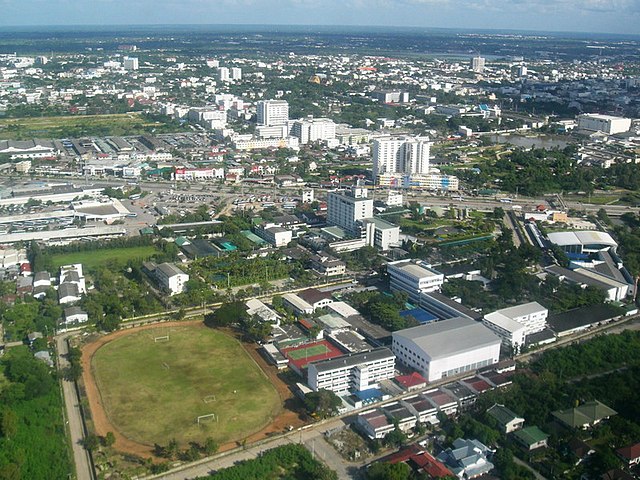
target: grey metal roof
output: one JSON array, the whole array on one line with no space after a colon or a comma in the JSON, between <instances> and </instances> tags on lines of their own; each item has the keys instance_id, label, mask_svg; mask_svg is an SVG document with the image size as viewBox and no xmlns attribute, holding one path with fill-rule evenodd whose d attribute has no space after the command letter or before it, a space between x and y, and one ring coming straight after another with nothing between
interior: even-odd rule
<instances>
[{"instance_id":1,"label":"grey metal roof","mask_svg":"<svg viewBox=\"0 0 640 480\"><path fill-rule=\"evenodd\" d=\"M376 361L391 357L395 357L391 350L385 347L381 347L370 351L346 355L316 362L311 362L318 372L328 371L346 367L353 367L364 363Z\"/></svg>"},{"instance_id":2,"label":"grey metal roof","mask_svg":"<svg viewBox=\"0 0 640 480\"><path fill-rule=\"evenodd\" d=\"M499 345L501 342L500 338L484 325L471 319L460 317L454 318L410 328L394 332L392 336L405 339L412 342L429 356L431 360L462 353L493 345Z\"/></svg>"}]
</instances>

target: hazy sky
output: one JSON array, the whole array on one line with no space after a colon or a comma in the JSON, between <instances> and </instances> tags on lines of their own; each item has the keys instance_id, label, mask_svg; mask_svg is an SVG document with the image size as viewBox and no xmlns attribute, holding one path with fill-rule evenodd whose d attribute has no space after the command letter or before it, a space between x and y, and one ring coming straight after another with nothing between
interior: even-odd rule
<instances>
[{"instance_id":1,"label":"hazy sky","mask_svg":"<svg viewBox=\"0 0 640 480\"><path fill-rule=\"evenodd\" d=\"M23 25L147 24L301 24L324 25L372 25L496 29L515 29L623 33L640 34L640 0L0 0L0 26Z\"/></svg>"}]
</instances>

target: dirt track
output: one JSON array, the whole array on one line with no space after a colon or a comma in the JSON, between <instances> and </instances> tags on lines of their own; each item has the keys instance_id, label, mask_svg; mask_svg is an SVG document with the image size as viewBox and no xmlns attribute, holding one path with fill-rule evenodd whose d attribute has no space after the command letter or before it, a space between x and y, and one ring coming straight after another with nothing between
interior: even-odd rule
<instances>
[{"instance_id":1,"label":"dirt track","mask_svg":"<svg viewBox=\"0 0 640 480\"><path fill-rule=\"evenodd\" d=\"M143 444L133 441L121 434L108 417L102 403L99 390L95 381L91 365L92 357L99 348L108 343L125 335L142 330L156 328L160 325L164 327L199 326L206 328L201 320L193 321L168 322L160 324L152 324L134 328L121 330L111 333L83 346L82 351L83 381L91 412L91 416L96 434L103 436L110 431L114 433L115 441L114 448L119 451L140 456L144 458L154 457L152 450L154 446ZM247 443L251 443L265 438L272 434L281 432L290 425L295 427L300 426L304 423L295 412L284 409L271 424L247 438ZM245 349L268 377L278 392L283 404L292 397L288 387L278 376L275 367L268 365L255 347L242 344ZM220 451L229 450L237 446L236 441L221 446Z\"/></svg>"}]
</instances>

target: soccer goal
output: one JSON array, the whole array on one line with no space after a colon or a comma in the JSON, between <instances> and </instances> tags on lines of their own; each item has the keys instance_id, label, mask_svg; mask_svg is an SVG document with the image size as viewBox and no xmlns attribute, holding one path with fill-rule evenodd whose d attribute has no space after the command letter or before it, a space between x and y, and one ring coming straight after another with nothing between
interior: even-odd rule
<instances>
[{"instance_id":1,"label":"soccer goal","mask_svg":"<svg viewBox=\"0 0 640 480\"><path fill-rule=\"evenodd\" d=\"M169 335L164 335L166 336L162 336L154 337L154 342L157 343L164 342L168 342L170 338Z\"/></svg>"},{"instance_id":2,"label":"soccer goal","mask_svg":"<svg viewBox=\"0 0 640 480\"><path fill-rule=\"evenodd\" d=\"M216 396L214 395L209 395L203 398L204 403L210 403L215 401L216 400Z\"/></svg>"},{"instance_id":3,"label":"soccer goal","mask_svg":"<svg viewBox=\"0 0 640 480\"><path fill-rule=\"evenodd\" d=\"M212 414L207 414L199 416L196 418L196 422L198 425L202 423L205 423L218 422L218 416L214 413L210 413Z\"/></svg>"}]
</instances>

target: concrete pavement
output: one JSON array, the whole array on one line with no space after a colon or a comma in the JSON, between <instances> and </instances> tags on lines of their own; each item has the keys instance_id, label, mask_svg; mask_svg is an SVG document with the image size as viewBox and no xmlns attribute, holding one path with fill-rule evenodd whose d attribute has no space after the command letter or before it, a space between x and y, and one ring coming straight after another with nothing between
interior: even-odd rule
<instances>
[{"instance_id":1,"label":"concrete pavement","mask_svg":"<svg viewBox=\"0 0 640 480\"><path fill-rule=\"evenodd\" d=\"M61 381L65 405L67 425L71 441L77 480L95 480L95 474L92 462L89 454L80 443L85 436L85 430L79 400L74 382L66 379L61 375ZM68 335L64 335L56 337L56 342L58 358L58 369L61 374L69 365L66 355L68 351L67 339Z\"/></svg>"}]
</instances>

